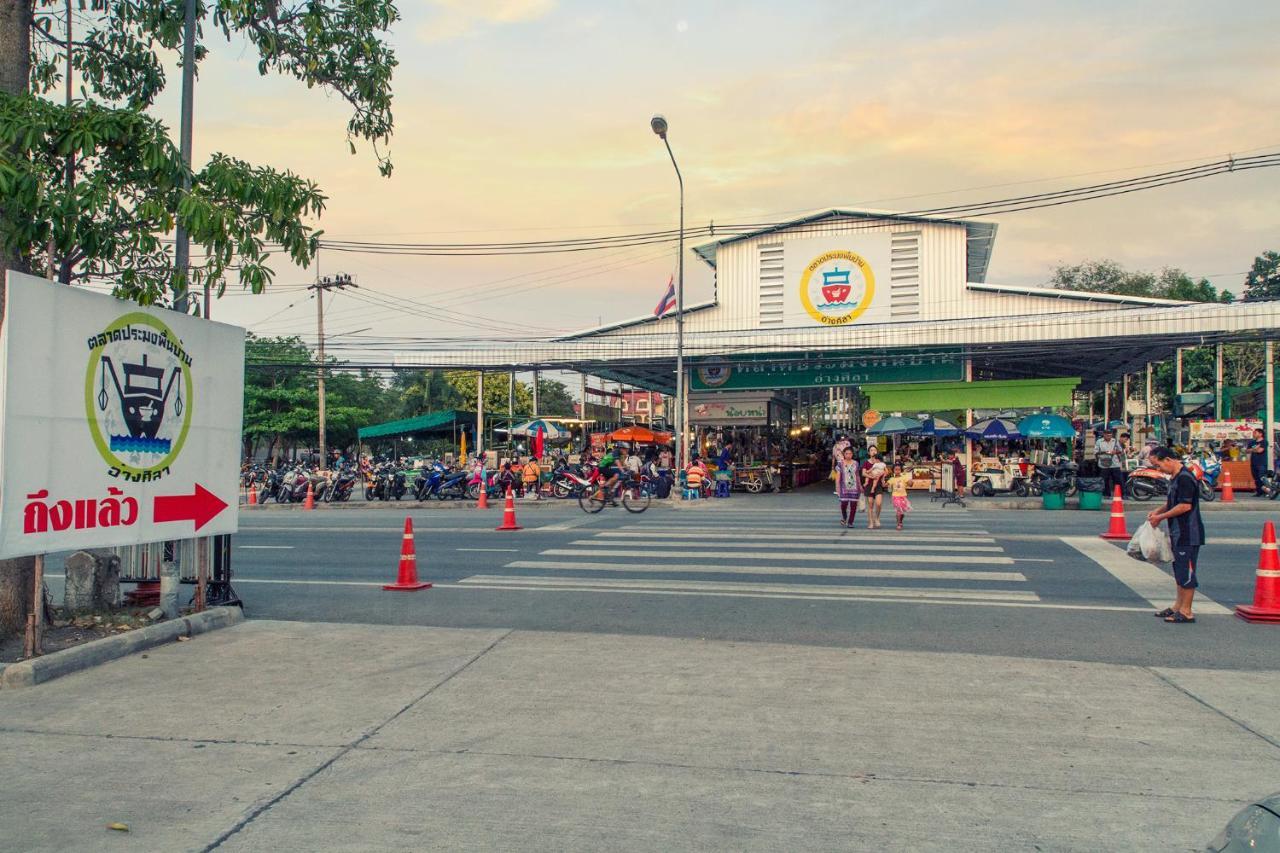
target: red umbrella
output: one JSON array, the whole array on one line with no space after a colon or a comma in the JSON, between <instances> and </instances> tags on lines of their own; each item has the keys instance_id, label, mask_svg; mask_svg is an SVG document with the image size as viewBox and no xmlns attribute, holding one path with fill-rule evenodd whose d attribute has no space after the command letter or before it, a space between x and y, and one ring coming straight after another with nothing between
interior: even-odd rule
<instances>
[{"instance_id":1,"label":"red umbrella","mask_svg":"<svg viewBox=\"0 0 1280 853\"><path fill-rule=\"evenodd\" d=\"M538 427L533 443L533 453L536 458L541 458L543 454L544 440L544 431L542 427Z\"/></svg>"}]
</instances>

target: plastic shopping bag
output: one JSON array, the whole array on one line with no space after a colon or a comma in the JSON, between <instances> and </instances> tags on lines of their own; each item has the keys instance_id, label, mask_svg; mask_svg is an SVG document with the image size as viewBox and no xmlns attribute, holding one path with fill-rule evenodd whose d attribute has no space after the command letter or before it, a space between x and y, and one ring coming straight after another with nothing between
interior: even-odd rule
<instances>
[{"instance_id":1,"label":"plastic shopping bag","mask_svg":"<svg viewBox=\"0 0 1280 853\"><path fill-rule=\"evenodd\" d=\"M1127 547L1127 553L1135 559L1152 563L1170 563L1173 559L1173 554L1170 539L1167 531L1154 527L1148 522L1144 522L1133 535Z\"/></svg>"}]
</instances>

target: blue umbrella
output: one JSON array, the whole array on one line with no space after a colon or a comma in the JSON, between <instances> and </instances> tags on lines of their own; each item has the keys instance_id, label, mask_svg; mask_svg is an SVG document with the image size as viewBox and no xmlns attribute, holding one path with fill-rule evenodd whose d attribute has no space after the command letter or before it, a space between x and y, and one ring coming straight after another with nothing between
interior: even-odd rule
<instances>
[{"instance_id":1,"label":"blue umbrella","mask_svg":"<svg viewBox=\"0 0 1280 853\"><path fill-rule=\"evenodd\" d=\"M946 437L958 435L961 431L956 425L944 419L932 417L929 417L923 420L921 429L918 434L931 437Z\"/></svg>"},{"instance_id":2,"label":"blue umbrella","mask_svg":"<svg viewBox=\"0 0 1280 853\"><path fill-rule=\"evenodd\" d=\"M971 439L1006 440L1023 438L1016 425L1012 420L1000 418L990 418L973 423L972 427L965 430L965 435Z\"/></svg>"},{"instance_id":3,"label":"blue umbrella","mask_svg":"<svg viewBox=\"0 0 1280 853\"><path fill-rule=\"evenodd\" d=\"M1076 430L1070 421L1063 417L1050 414L1039 414L1028 416L1022 419L1017 426L1017 430L1027 439L1042 439L1075 438Z\"/></svg>"},{"instance_id":4,"label":"blue umbrella","mask_svg":"<svg viewBox=\"0 0 1280 853\"><path fill-rule=\"evenodd\" d=\"M914 419L896 416L890 416L879 421L866 430L868 435L889 435L919 432L923 426L922 422Z\"/></svg>"},{"instance_id":5,"label":"blue umbrella","mask_svg":"<svg viewBox=\"0 0 1280 853\"><path fill-rule=\"evenodd\" d=\"M569 436L569 432L556 424L542 419L537 419L514 425L510 429L508 434L534 437L540 430L546 440L558 440ZM498 428L497 431L508 432L503 428Z\"/></svg>"}]
</instances>

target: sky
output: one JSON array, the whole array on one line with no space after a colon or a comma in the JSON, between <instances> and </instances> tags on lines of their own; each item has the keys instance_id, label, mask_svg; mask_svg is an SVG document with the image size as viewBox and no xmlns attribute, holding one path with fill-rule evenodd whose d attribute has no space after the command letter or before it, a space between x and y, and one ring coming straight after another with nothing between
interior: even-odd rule
<instances>
[{"instance_id":1,"label":"sky","mask_svg":"<svg viewBox=\"0 0 1280 853\"><path fill-rule=\"evenodd\" d=\"M569 0L398 0L403 17L390 36L397 53L392 178L381 178L369 147L346 148L344 101L285 78L261 77L244 45L213 41L196 90L196 162L216 150L316 180L330 200L319 225L329 238L405 242L511 241L590 236L676 227L678 190L667 154L647 125L652 114L664 113L684 176L689 224L787 218L834 207L898 210L981 201L1121 178L1259 151L1280 151L1280 65L1274 52L1280 5L1273 2L977 2L573 2ZM360 336L511 335L510 329L573 330L651 313L677 263L674 248L652 246L605 252L509 258L409 258L321 252L318 272L353 274L365 298L397 297L464 314L484 330L456 326L413 308L393 311L338 293L327 307L326 333L339 336L332 346L358 349ZM1137 270L1175 266L1237 291L1255 255L1280 248L1280 169L1247 172L1090 203L1001 216L988 282L1042 285L1056 265L1108 257ZM213 314L262 334L315 335L315 304L301 287L317 275L279 259L275 292L245 296L233 281ZM686 300L711 296L711 271L689 255ZM176 127L177 77L158 110Z\"/></svg>"}]
</instances>

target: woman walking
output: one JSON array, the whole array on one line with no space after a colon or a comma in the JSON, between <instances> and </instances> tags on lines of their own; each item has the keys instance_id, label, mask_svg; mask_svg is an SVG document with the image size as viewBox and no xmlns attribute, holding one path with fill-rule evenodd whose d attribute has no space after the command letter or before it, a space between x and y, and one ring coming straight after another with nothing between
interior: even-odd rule
<instances>
[{"instance_id":1,"label":"woman walking","mask_svg":"<svg viewBox=\"0 0 1280 853\"><path fill-rule=\"evenodd\" d=\"M862 467L862 483L868 514L868 529L878 529L880 525L880 517L885 489L885 483L888 472L886 465L878 456L878 451L872 447L869 451L869 457Z\"/></svg>"},{"instance_id":2,"label":"woman walking","mask_svg":"<svg viewBox=\"0 0 1280 853\"><path fill-rule=\"evenodd\" d=\"M835 464L836 482L836 493L839 499L842 523L842 527L853 528L858 507L858 501L861 495L861 470L851 447L847 446L843 449L842 458Z\"/></svg>"},{"instance_id":3,"label":"woman walking","mask_svg":"<svg viewBox=\"0 0 1280 853\"><path fill-rule=\"evenodd\" d=\"M896 530L902 530L905 517L912 509L907 492L907 487L910 477L904 473L902 465L894 463L893 473L888 482L892 501L896 515Z\"/></svg>"}]
</instances>

